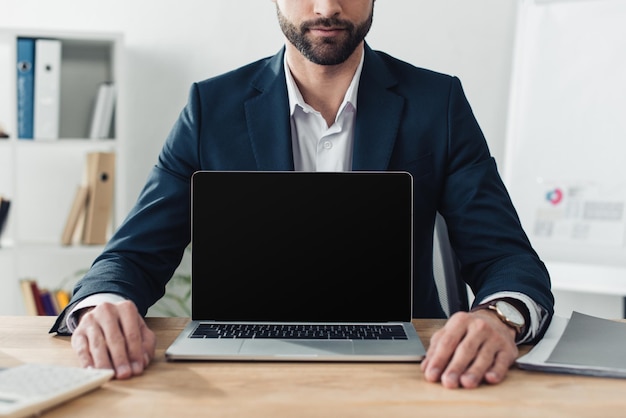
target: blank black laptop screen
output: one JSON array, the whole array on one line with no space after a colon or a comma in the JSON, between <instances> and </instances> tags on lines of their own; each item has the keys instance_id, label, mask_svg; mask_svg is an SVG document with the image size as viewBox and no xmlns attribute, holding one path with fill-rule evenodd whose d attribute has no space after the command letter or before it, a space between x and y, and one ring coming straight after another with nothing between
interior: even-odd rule
<instances>
[{"instance_id":1,"label":"blank black laptop screen","mask_svg":"<svg viewBox=\"0 0 626 418\"><path fill-rule=\"evenodd\" d=\"M408 173L386 172L355 172L333 173L309 172L238 172L202 171L194 174L192 182L192 320L207 320L343 322L376 321L407 321L411 320L412 276L412 179Z\"/></svg>"}]
</instances>

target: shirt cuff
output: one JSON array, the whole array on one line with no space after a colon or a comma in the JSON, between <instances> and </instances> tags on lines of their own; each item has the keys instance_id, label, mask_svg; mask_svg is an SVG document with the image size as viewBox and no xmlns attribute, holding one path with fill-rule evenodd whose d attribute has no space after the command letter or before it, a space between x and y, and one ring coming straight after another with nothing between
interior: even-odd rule
<instances>
[{"instance_id":1,"label":"shirt cuff","mask_svg":"<svg viewBox=\"0 0 626 418\"><path fill-rule=\"evenodd\" d=\"M547 311L528 296L522 293L516 292L505 291L493 294L483 299L480 304L486 303L496 299L507 298L512 298L523 302L528 308L530 316L530 323L527 328L525 335L521 336L517 342L518 345L534 340L535 338L543 327L548 317Z\"/></svg>"},{"instance_id":2,"label":"shirt cuff","mask_svg":"<svg viewBox=\"0 0 626 418\"><path fill-rule=\"evenodd\" d=\"M67 330L72 334L78 325L79 311L85 308L97 306L106 302L113 303L118 303L127 299L115 293L99 293L88 296L77 303L72 309L66 317L66 322Z\"/></svg>"}]
</instances>

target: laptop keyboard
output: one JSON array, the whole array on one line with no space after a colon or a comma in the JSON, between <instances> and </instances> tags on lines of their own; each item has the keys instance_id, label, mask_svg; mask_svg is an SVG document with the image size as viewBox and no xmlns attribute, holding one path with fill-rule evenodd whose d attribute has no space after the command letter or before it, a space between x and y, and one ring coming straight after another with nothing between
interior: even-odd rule
<instances>
[{"instance_id":1,"label":"laptop keyboard","mask_svg":"<svg viewBox=\"0 0 626 418\"><path fill-rule=\"evenodd\" d=\"M401 325L382 325L375 324L353 325L284 324L228 324L213 323L209 324L200 324L189 338L254 338L293 339L305 339L328 340L337 339L342 340L346 339L367 340L406 340L407 336Z\"/></svg>"}]
</instances>

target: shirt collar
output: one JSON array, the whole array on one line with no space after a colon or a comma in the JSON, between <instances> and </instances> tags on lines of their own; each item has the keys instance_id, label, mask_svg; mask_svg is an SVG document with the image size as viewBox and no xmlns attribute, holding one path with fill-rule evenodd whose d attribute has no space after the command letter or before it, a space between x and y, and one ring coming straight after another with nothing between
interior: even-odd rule
<instances>
[{"instance_id":1,"label":"shirt collar","mask_svg":"<svg viewBox=\"0 0 626 418\"><path fill-rule=\"evenodd\" d=\"M308 112L313 112L317 111L314 109L305 102L290 71L285 53L284 66L289 101L290 115L293 116L296 109L298 107ZM359 64L356 70L350 85L347 90L342 103L339 109L338 115L341 114L342 109L349 103L356 111L357 103L357 98L359 82L363 66L365 53L363 53Z\"/></svg>"}]
</instances>

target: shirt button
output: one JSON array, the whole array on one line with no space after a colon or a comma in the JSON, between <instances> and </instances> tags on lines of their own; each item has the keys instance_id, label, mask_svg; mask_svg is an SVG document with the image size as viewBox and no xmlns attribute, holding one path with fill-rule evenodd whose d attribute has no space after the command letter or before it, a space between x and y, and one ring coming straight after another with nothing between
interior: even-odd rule
<instances>
[{"instance_id":1,"label":"shirt button","mask_svg":"<svg viewBox=\"0 0 626 418\"><path fill-rule=\"evenodd\" d=\"M332 148L333 147L332 142L328 141L324 141L323 144L322 143L324 149L328 150Z\"/></svg>"}]
</instances>

